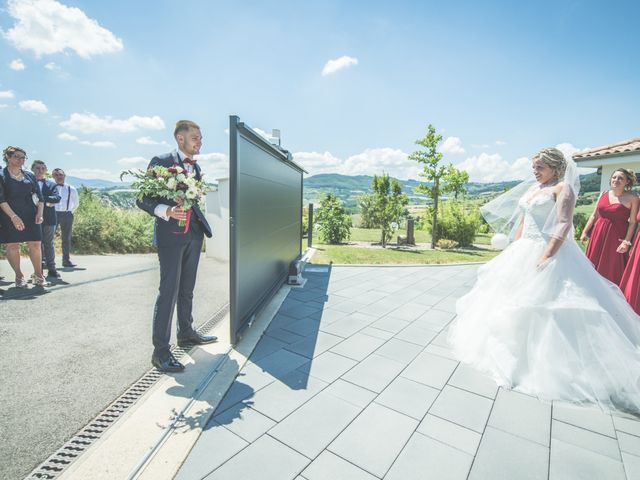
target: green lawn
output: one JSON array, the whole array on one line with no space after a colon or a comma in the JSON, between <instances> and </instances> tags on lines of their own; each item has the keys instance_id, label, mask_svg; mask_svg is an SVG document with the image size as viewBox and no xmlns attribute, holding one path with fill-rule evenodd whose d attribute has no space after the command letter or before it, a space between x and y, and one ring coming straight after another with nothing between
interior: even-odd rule
<instances>
[{"instance_id":1,"label":"green lawn","mask_svg":"<svg viewBox=\"0 0 640 480\"><path fill-rule=\"evenodd\" d=\"M595 208L596 204L594 203L595 204L585 205L580 205L575 207L575 212L573 213L583 213L585 214L587 218L591 215Z\"/></svg>"},{"instance_id":2,"label":"green lawn","mask_svg":"<svg viewBox=\"0 0 640 480\"><path fill-rule=\"evenodd\" d=\"M351 234L350 241L356 241L378 243L380 242L381 233L379 229L351 228ZM417 243L431 243L431 235L425 230L415 230L414 232ZM474 243L480 244L489 245L492 234L478 234L475 239ZM395 234L390 242L395 244L398 234L404 236L406 235L406 229L402 229L395 233Z\"/></svg>"},{"instance_id":3,"label":"green lawn","mask_svg":"<svg viewBox=\"0 0 640 480\"><path fill-rule=\"evenodd\" d=\"M354 247L345 245L330 245L320 244L315 246L317 250L310 262L317 264L326 264L330 263L345 264L442 264L451 263L484 262L489 260L497 255L499 251L473 249L410 251L398 250L390 248L385 249L375 248Z\"/></svg>"}]
</instances>

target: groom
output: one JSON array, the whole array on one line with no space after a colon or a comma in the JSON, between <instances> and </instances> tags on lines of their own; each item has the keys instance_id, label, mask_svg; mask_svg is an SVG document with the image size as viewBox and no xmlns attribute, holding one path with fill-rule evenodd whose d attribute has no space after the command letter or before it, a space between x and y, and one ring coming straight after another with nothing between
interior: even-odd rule
<instances>
[{"instance_id":1,"label":"groom","mask_svg":"<svg viewBox=\"0 0 640 480\"><path fill-rule=\"evenodd\" d=\"M182 202L175 202L155 197L145 197L137 202L138 207L155 217L154 244L157 248L160 265L160 280L159 293L154 307L152 337L154 348L151 364L159 370L165 372L181 372L185 367L173 356L169 345L173 312L177 301L177 342L180 347L213 343L218 339L214 336L205 336L198 333L193 329L192 303L197 271L204 235L211 237L212 231L201 210L197 205L193 207L188 231L177 223L187 219L187 209L181 208ZM187 120L179 120L174 131L174 137L178 145L177 151L154 157L147 168L158 166L170 167L176 164L190 172L194 172L197 179L201 178L200 167L192 157L200 152L202 141L200 127L194 122Z\"/></svg>"}]
</instances>

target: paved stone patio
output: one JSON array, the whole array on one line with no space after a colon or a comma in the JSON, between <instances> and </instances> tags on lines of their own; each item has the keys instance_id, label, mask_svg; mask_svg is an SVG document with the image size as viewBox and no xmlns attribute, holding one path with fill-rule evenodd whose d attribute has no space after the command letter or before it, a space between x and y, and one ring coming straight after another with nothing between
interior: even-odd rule
<instances>
[{"instance_id":1,"label":"paved stone patio","mask_svg":"<svg viewBox=\"0 0 640 480\"><path fill-rule=\"evenodd\" d=\"M176 477L181 480L208 479L310 480L515 479L640 479L640 422L633 417L559 403L548 404L522 394L497 388L494 382L453 359L446 343L446 329L455 315L455 302L475 281L476 266L375 267L325 267L309 265L304 276L309 280L303 288L293 289L268 327L247 363L225 396Z\"/></svg>"}]
</instances>

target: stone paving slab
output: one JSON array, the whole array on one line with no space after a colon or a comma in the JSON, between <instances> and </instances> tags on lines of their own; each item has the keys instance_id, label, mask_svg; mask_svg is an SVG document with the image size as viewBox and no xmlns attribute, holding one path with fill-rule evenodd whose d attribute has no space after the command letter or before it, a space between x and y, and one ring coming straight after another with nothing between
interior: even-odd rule
<instances>
[{"instance_id":1,"label":"stone paving slab","mask_svg":"<svg viewBox=\"0 0 640 480\"><path fill-rule=\"evenodd\" d=\"M306 286L292 291L221 404L185 462L176 479L376 480L442 479L447 480L593 479L640 480L640 419L628 414L603 412L596 407L544 401L516 392L499 388L492 379L455 360L447 342L447 329L455 315L455 301L473 286L477 265L392 267L314 267L313 272L305 272Z\"/></svg>"}]
</instances>

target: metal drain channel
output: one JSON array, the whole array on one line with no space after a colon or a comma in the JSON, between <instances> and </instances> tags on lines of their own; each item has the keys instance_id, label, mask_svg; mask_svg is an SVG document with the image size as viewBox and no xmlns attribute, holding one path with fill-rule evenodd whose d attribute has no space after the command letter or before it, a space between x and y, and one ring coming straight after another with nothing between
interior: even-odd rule
<instances>
[{"instance_id":1,"label":"metal drain channel","mask_svg":"<svg viewBox=\"0 0 640 480\"><path fill-rule=\"evenodd\" d=\"M112 425L150 388L154 385L163 374L154 368L146 373L105 409L46 460L32 471L24 480L51 480L56 478L72 463L76 460ZM196 330L203 335L208 332L225 317L229 310L228 302L216 312L210 319ZM175 356L179 359L186 354L186 350L176 346L172 350ZM211 382L212 374L206 384ZM218 370L217 366L214 373Z\"/></svg>"},{"instance_id":2,"label":"metal drain channel","mask_svg":"<svg viewBox=\"0 0 640 480\"><path fill-rule=\"evenodd\" d=\"M140 461L129 475L128 480L137 480L171 434L185 417L186 413L196 401L199 397L199 394L203 392L228 360L228 356L232 349L230 346L218 362L215 367L201 382L195 390L193 396L175 417L171 424L167 426L156 443L148 453Z\"/></svg>"}]
</instances>

